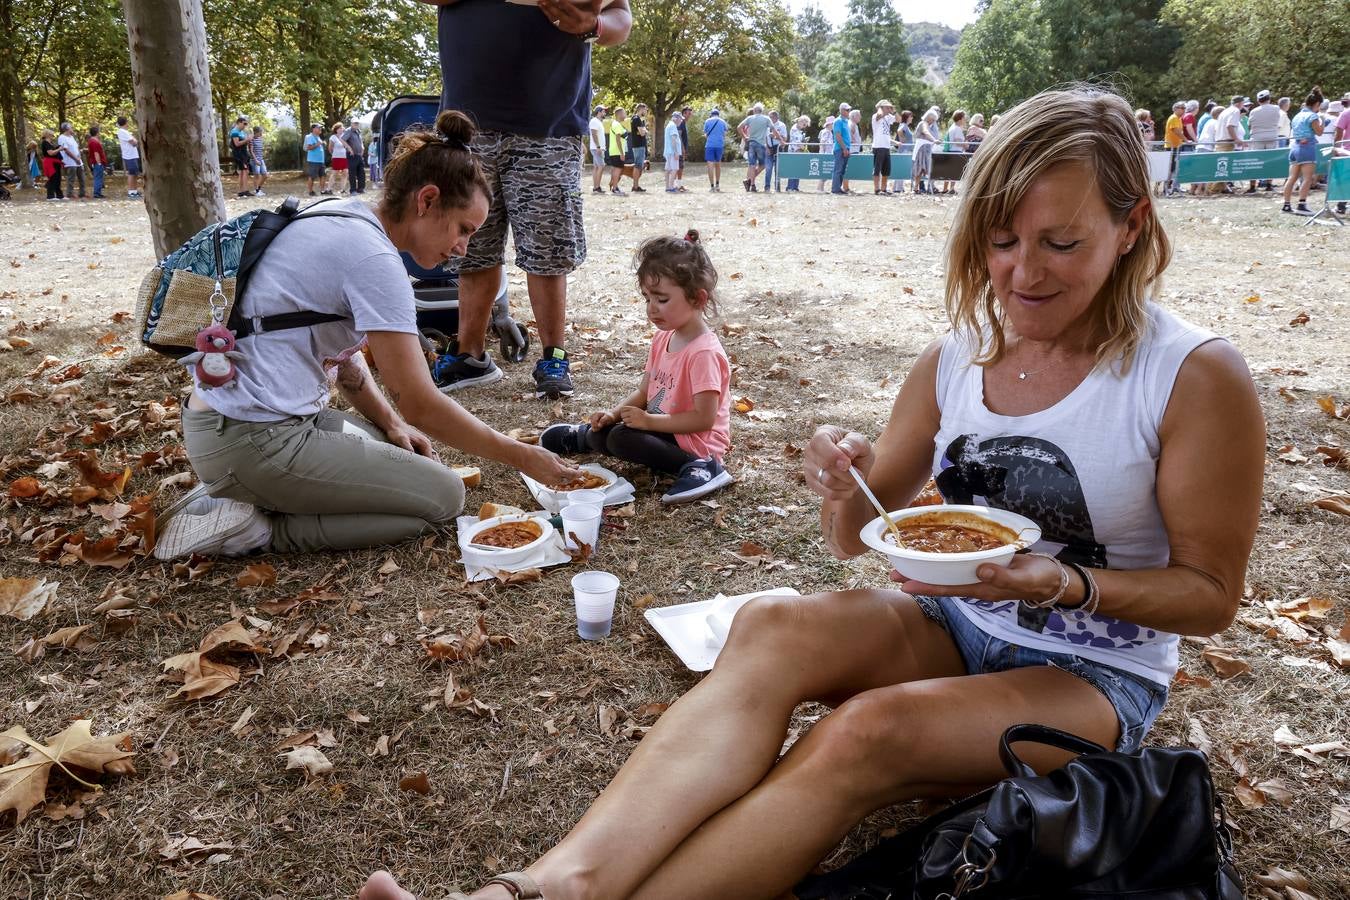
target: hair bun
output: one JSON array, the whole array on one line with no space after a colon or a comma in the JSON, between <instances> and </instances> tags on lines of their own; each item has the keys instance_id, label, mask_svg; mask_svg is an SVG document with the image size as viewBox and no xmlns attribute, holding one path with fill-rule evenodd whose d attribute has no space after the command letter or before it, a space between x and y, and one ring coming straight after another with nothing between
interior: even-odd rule
<instances>
[{"instance_id":1,"label":"hair bun","mask_svg":"<svg viewBox=\"0 0 1350 900\"><path fill-rule=\"evenodd\" d=\"M700 244L700 235L697 229L689 228L684 236L684 240L694 244Z\"/></svg>"},{"instance_id":2,"label":"hair bun","mask_svg":"<svg viewBox=\"0 0 1350 900\"><path fill-rule=\"evenodd\" d=\"M440 136L452 142L460 143L467 146L477 130L470 118L461 111L448 109L440 112L436 118L435 129Z\"/></svg>"}]
</instances>

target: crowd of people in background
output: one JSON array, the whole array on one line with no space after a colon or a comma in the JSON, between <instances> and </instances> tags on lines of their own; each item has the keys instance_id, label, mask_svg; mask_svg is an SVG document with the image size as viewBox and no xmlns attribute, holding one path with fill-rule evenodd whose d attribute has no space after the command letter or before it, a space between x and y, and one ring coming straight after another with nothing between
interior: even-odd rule
<instances>
[{"instance_id":1,"label":"crowd of people in background","mask_svg":"<svg viewBox=\"0 0 1350 900\"><path fill-rule=\"evenodd\" d=\"M843 102L815 128L808 114L788 120L762 103L754 103L740 122L732 125L714 106L701 121L708 191L719 192L729 143L737 145L747 167L741 183L746 192L772 191L801 192L801 178L778 176L779 153L818 153L833 160L833 178L817 178L818 192L855 195L848 160L870 149L872 193L881 196L913 194L955 195L957 181L933 178L934 153L974 154L999 117L957 109L946 118L936 105L919 114L882 99L866 121L862 111ZM1253 98L1233 94L1228 101L1177 100L1161 129L1148 109L1135 111L1141 138L1151 149L1171 152L1173 159L1168 178L1155 186L1158 196L1275 192L1274 179L1251 180L1244 190L1230 182L1181 184L1179 162L1182 154L1289 148L1290 168L1282 189L1283 211L1308 213L1307 196L1317 186L1316 147L1329 139L1337 155L1350 155L1350 92L1328 103L1319 88L1312 88L1296 110L1293 99L1262 89ZM688 193L684 177L691 150L689 128L699 126L689 105L672 114L661 135L651 135L649 105L638 102L632 112L599 104L592 111L586 141L592 166L592 193L618 196L648 192L641 184L656 145L660 147L667 193ZM27 149L32 184L45 183L48 200L102 198L111 167L95 122L82 138L70 122L62 122L58 134L46 129ZM316 122L302 140L303 171L309 196L364 194L368 180L379 184L379 140L368 139L355 118L326 127ZM268 177L263 129L239 115L226 140L237 178L236 197L262 197ZM140 197L141 154L138 140L123 116L116 131L120 161L128 176L127 197ZM910 178L893 178L898 155L909 156Z\"/></svg>"},{"instance_id":2,"label":"crowd of people in background","mask_svg":"<svg viewBox=\"0 0 1350 900\"><path fill-rule=\"evenodd\" d=\"M857 195L849 175L849 159L870 149L872 193L881 196L912 194L956 195L957 180L933 178L934 153L973 155L1000 117L957 108L947 119L936 105L919 114L907 109L897 112L891 101L882 99L867 121L862 111L842 102L835 114L825 116L816 131L808 114L787 121L762 103L754 103L740 123L730 124L714 106L702 121L709 192L719 192L730 133L747 165L741 184L746 192L774 191L801 192L800 177L778 178L779 153L818 153L833 159L833 179L818 178L816 191ZM1178 161L1181 153L1289 149L1290 172L1284 183L1284 211L1307 213L1307 193L1317 186L1315 149L1322 135L1328 135L1337 155L1350 155L1350 93L1329 104L1316 87L1291 117L1292 98L1274 98L1269 90L1260 90L1254 99L1234 94L1228 103L1178 100L1161 130L1147 108L1135 111L1141 139L1152 150L1172 152L1173 158L1167 180L1156 185L1159 197L1182 193ZM648 154L646 104L639 104L632 112L595 105L589 125L593 193L626 196L621 179L631 179L630 192L644 193L641 181ZM671 115L662 146L669 193L687 192L682 171L692 149L687 134L695 112L689 105ZM1262 179L1239 191L1228 182L1192 183L1185 190L1190 195L1274 192L1273 179ZM893 178L895 156L902 154L910 157L910 178ZM1300 193L1296 211L1291 205L1291 191Z\"/></svg>"},{"instance_id":3,"label":"crowd of people in background","mask_svg":"<svg viewBox=\"0 0 1350 900\"><path fill-rule=\"evenodd\" d=\"M71 122L62 122L56 132L45 128L38 139L27 143L25 159L33 188L45 187L46 200L105 199L104 186L114 170L101 139L101 124L91 124L82 138ZM366 193L367 182L380 183L379 142L367 139L358 120L351 118L333 123L324 139L325 126L315 123L300 145L310 196ZM261 125L250 126L248 116L238 115L225 140L234 169L236 198L266 197L263 189L270 176L264 130ZM126 196L131 199L141 198L142 159L140 141L128 119L124 116L117 118L116 135L120 165L127 178Z\"/></svg>"}]
</instances>

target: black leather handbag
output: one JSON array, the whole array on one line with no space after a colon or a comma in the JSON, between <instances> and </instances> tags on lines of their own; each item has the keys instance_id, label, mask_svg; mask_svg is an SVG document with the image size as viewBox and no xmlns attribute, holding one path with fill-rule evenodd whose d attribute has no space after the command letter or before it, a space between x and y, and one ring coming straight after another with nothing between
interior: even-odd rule
<instances>
[{"instance_id":1,"label":"black leather handbag","mask_svg":"<svg viewBox=\"0 0 1350 900\"><path fill-rule=\"evenodd\" d=\"M933 816L908 831L884 841L835 872L808 877L793 890L799 900L1011 900L1126 897L1137 900L1243 900L1242 882L1232 863L1231 837L1202 752L1185 748L1145 748L1134 754L1115 753L1085 739L1045 726L1025 724L1009 727L1000 740L1000 756L1011 777ZM1081 754L1061 768L1040 777L1015 754L1010 745L1022 741L1038 742Z\"/></svg>"}]
</instances>

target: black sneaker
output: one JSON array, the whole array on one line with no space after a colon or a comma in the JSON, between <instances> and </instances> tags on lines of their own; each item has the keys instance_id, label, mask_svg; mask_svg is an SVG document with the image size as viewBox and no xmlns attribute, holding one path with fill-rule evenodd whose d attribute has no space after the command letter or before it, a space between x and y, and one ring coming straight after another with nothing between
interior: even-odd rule
<instances>
[{"instance_id":1,"label":"black sneaker","mask_svg":"<svg viewBox=\"0 0 1350 900\"><path fill-rule=\"evenodd\" d=\"M1300 202L1297 206L1296 212L1305 215L1312 215L1312 211L1304 202Z\"/></svg>"},{"instance_id":2,"label":"black sneaker","mask_svg":"<svg viewBox=\"0 0 1350 900\"><path fill-rule=\"evenodd\" d=\"M734 481L734 477L721 466L714 457L706 459L696 459L684 465L671 488L661 499L662 504L676 504L688 502L709 494Z\"/></svg>"},{"instance_id":3,"label":"black sneaker","mask_svg":"<svg viewBox=\"0 0 1350 900\"><path fill-rule=\"evenodd\" d=\"M626 192L616 187L610 189L610 194L616 196L623 197L627 196Z\"/></svg>"},{"instance_id":4,"label":"black sneaker","mask_svg":"<svg viewBox=\"0 0 1350 900\"><path fill-rule=\"evenodd\" d=\"M1282 212L1289 213L1293 213L1292 207L1290 203L1287 202L1282 205Z\"/></svg>"},{"instance_id":5,"label":"black sneaker","mask_svg":"<svg viewBox=\"0 0 1350 900\"><path fill-rule=\"evenodd\" d=\"M545 348L551 354L538 361L533 373L536 386L535 397L541 399L557 399L561 397L571 397L574 391L570 376L570 365L565 352L560 348Z\"/></svg>"},{"instance_id":6,"label":"black sneaker","mask_svg":"<svg viewBox=\"0 0 1350 900\"><path fill-rule=\"evenodd\" d=\"M594 187L592 192L595 194L604 194L605 192L603 188L599 187Z\"/></svg>"},{"instance_id":7,"label":"black sneaker","mask_svg":"<svg viewBox=\"0 0 1350 900\"><path fill-rule=\"evenodd\" d=\"M743 186L748 193L752 188L751 182L748 178L743 180Z\"/></svg>"},{"instance_id":8,"label":"black sneaker","mask_svg":"<svg viewBox=\"0 0 1350 900\"><path fill-rule=\"evenodd\" d=\"M540 446L560 456L575 455L590 451L587 439L590 429L589 424L572 425L563 423L550 426L540 436Z\"/></svg>"},{"instance_id":9,"label":"black sneaker","mask_svg":"<svg viewBox=\"0 0 1350 900\"><path fill-rule=\"evenodd\" d=\"M448 394L462 389L489 385L501 380L504 374L493 360L491 354L485 353L483 359L479 360L466 353L444 355L438 358L431 370L432 377L440 391Z\"/></svg>"},{"instance_id":10,"label":"black sneaker","mask_svg":"<svg viewBox=\"0 0 1350 900\"><path fill-rule=\"evenodd\" d=\"M241 191L237 193L237 198L243 198L252 197L253 193L250 191Z\"/></svg>"},{"instance_id":11,"label":"black sneaker","mask_svg":"<svg viewBox=\"0 0 1350 900\"><path fill-rule=\"evenodd\" d=\"M647 192L646 189L642 188L639 186L635 186L631 188L631 193L643 193Z\"/></svg>"}]
</instances>

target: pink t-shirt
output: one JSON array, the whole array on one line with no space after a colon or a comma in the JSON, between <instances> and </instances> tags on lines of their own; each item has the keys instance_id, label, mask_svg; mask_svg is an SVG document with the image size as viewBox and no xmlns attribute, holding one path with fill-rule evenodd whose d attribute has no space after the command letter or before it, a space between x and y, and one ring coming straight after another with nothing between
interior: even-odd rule
<instances>
[{"instance_id":1,"label":"pink t-shirt","mask_svg":"<svg viewBox=\"0 0 1350 900\"><path fill-rule=\"evenodd\" d=\"M1347 109L1341 113L1334 127L1341 130L1341 139L1342 143L1337 146L1350 146L1350 109ZM1333 140L1335 136L1333 132Z\"/></svg>"},{"instance_id":2,"label":"pink t-shirt","mask_svg":"<svg viewBox=\"0 0 1350 900\"><path fill-rule=\"evenodd\" d=\"M715 334L708 332L697 337L678 352L667 352L673 332L661 330L654 337L646 366L648 403L646 411L657 414L675 414L693 411L695 394L716 390L719 395L718 412L712 429L704 432L674 435L676 442L682 449L701 458L713 456L720 460L730 449L730 364L723 348Z\"/></svg>"}]
</instances>

